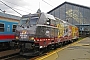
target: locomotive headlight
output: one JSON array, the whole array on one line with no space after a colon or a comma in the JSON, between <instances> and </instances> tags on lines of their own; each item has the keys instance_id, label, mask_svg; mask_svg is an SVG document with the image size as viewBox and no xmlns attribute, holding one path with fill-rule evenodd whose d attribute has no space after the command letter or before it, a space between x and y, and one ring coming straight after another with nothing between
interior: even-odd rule
<instances>
[{"instance_id":1,"label":"locomotive headlight","mask_svg":"<svg viewBox=\"0 0 90 60\"><path fill-rule=\"evenodd\" d=\"M34 37L30 37L30 40L34 40Z\"/></svg>"},{"instance_id":2,"label":"locomotive headlight","mask_svg":"<svg viewBox=\"0 0 90 60\"><path fill-rule=\"evenodd\" d=\"M29 40L31 40L35 41L34 37L30 37Z\"/></svg>"},{"instance_id":3,"label":"locomotive headlight","mask_svg":"<svg viewBox=\"0 0 90 60\"><path fill-rule=\"evenodd\" d=\"M23 29L22 34L26 34L28 32L24 30Z\"/></svg>"},{"instance_id":4,"label":"locomotive headlight","mask_svg":"<svg viewBox=\"0 0 90 60\"><path fill-rule=\"evenodd\" d=\"M16 37L16 39L19 39L19 37Z\"/></svg>"}]
</instances>

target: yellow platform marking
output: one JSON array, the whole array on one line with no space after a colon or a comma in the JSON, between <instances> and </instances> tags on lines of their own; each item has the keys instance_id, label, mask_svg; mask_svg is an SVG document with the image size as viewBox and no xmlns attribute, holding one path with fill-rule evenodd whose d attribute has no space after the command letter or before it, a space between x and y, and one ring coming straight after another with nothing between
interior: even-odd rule
<instances>
[{"instance_id":1,"label":"yellow platform marking","mask_svg":"<svg viewBox=\"0 0 90 60\"><path fill-rule=\"evenodd\" d=\"M36 59L34 60L45 60L50 59L55 60L58 56L58 54L57 53L53 51L54 52L51 52L46 55Z\"/></svg>"},{"instance_id":2,"label":"yellow platform marking","mask_svg":"<svg viewBox=\"0 0 90 60\"><path fill-rule=\"evenodd\" d=\"M73 46L90 46L90 44L85 44L81 43L83 44L77 44Z\"/></svg>"}]
</instances>

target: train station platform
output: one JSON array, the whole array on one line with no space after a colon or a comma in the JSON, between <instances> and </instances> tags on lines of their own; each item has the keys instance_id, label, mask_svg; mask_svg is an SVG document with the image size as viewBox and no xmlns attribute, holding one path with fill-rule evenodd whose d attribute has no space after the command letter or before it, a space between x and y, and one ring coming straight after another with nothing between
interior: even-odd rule
<instances>
[{"instance_id":1,"label":"train station platform","mask_svg":"<svg viewBox=\"0 0 90 60\"><path fill-rule=\"evenodd\" d=\"M49 54L45 56L41 57L35 60L90 60L90 37L86 37L88 38L85 38L79 41L73 43L63 48L60 48L53 52L52 52Z\"/></svg>"},{"instance_id":2,"label":"train station platform","mask_svg":"<svg viewBox=\"0 0 90 60\"><path fill-rule=\"evenodd\" d=\"M90 38L88 37L84 39L80 41L79 41L75 44L72 45L61 51L57 52L58 56L56 60L90 60Z\"/></svg>"}]
</instances>

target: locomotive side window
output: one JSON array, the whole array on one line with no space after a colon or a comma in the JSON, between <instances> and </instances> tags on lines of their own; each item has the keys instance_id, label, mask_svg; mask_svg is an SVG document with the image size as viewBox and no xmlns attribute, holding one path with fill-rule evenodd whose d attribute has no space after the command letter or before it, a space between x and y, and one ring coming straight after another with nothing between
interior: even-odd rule
<instances>
[{"instance_id":1,"label":"locomotive side window","mask_svg":"<svg viewBox=\"0 0 90 60\"><path fill-rule=\"evenodd\" d=\"M36 25L38 18L39 17L34 17L30 19L30 24L32 25Z\"/></svg>"},{"instance_id":2,"label":"locomotive side window","mask_svg":"<svg viewBox=\"0 0 90 60\"><path fill-rule=\"evenodd\" d=\"M38 16L31 16L30 21L30 25L36 25L39 18Z\"/></svg>"},{"instance_id":3,"label":"locomotive side window","mask_svg":"<svg viewBox=\"0 0 90 60\"><path fill-rule=\"evenodd\" d=\"M4 24L2 23L0 23L0 32L4 32Z\"/></svg>"},{"instance_id":4,"label":"locomotive side window","mask_svg":"<svg viewBox=\"0 0 90 60\"><path fill-rule=\"evenodd\" d=\"M13 25L13 28L12 30L14 33L17 25Z\"/></svg>"}]
</instances>

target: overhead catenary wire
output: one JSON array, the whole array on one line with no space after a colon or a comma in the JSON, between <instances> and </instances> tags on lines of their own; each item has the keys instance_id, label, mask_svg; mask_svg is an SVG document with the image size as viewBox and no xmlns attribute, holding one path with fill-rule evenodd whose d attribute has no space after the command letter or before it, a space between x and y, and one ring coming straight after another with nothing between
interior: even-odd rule
<instances>
[{"instance_id":1,"label":"overhead catenary wire","mask_svg":"<svg viewBox=\"0 0 90 60\"><path fill-rule=\"evenodd\" d=\"M4 11L1 9L0 8L1 12L5 13L6 11L4 9Z\"/></svg>"},{"instance_id":2,"label":"overhead catenary wire","mask_svg":"<svg viewBox=\"0 0 90 60\"><path fill-rule=\"evenodd\" d=\"M4 5L8 7L17 13L22 16L23 15L11 7L7 5L7 4L0 0L0 2L4 4Z\"/></svg>"},{"instance_id":3,"label":"overhead catenary wire","mask_svg":"<svg viewBox=\"0 0 90 60\"><path fill-rule=\"evenodd\" d=\"M19 9L14 7L15 9L21 11L29 13L29 12ZM17 5L7 1L4 1L10 3L14 5L19 6Z\"/></svg>"},{"instance_id":4,"label":"overhead catenary wire","mask_svg":"<svg viewBox=\"0 0 90 60\"><path fill-rule=\"evenodd\" d=\"M11 9L17 13L22 16L22 14L15 10L17 10L29 13L31 13L23 10L19 9L18 9L14 7L14 8L11 7L7 4L5 2L18 6L17 4L14 4L10 2L6 1L4 1L0 0L1 4L2 3ZM43 2L53 7L52 5L47 2L43 0L42 0ZM39 3L39 9L40 7L40 1ZM28 9L29 10L33 11L34 10ZM21 6L20 5L20 7L21 7ZM25 8L25 7L24 6L24 8ZM26 7L26 9L27 9L27 8Z\"/></svg>"},{"instance_id":5,"label":"overhead catenary wire","mask_svg":"<svg viewBox=\"0 0 90 60\"><path fill-rule=\"evenodd\" d=\"M31 13L26 11L25 11L17 8L14 9L21 11L28 13Z\"/></svg>"},{"instance_id":6,"label":"overhead catenary wire","mask_svg":"<svg viewBox=\"0 0 90 60\"><path fill-rule=\"evenodd\" d=\"M50 6L53 7L52 5L47 2L43 0L41 0Z\"/></svg>"},{"instance_id":7,"label":"overhead catenary wire","mask_svg":"<svg viewBox=\"0 0 90 60\"><path fill-rule=\"evenodd\" d=\"M18 6L20 5L15 4L8 1L4 1L14 5ZM26 9L34 12L36 12L30 9L31 8L22 7L20 6L22 8L26 8ZM19 9L18 10L25 12L26 12L26 11ZM28 13L30 13L29 11Z\"/></svg>"},{"instance_id":8,"label":"overhead catenary wire","mask_svg":"<svg viewBox=\"0 0 90 60\"><path fill-rule=\"evenodd\" d=\"M3 12L1 8L0 10Z\"/></svg>"}]
</instances>

